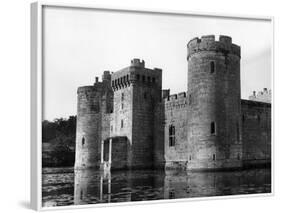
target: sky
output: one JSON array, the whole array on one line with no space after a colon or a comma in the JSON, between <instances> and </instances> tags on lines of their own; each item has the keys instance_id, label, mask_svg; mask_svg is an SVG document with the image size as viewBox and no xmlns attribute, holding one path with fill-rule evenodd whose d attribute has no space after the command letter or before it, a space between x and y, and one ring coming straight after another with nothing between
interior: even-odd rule
<instances>
[{"instance_id":1,"label":"sky","mask_svg":"<svg viewBox=\"0 0 281 213\"><path fill-rule=\"evenodd\" d=\"M219 35L227 35L232 37L232 42L241 46L241 96L245 99L254 92L267 88L271 89L272 35L272 25L268 20L209 17L203 16L140 13L86 9L76 9L53 7L45 7L43 15L43 114L43 120L53 120L61 117L66 118L72 115L76 115L77 105L77 90L78 86L93 85L96 75L100 79L104 70L117 71L130 65L130 59L139 58L145 60L145 66L149 68L161 68L163 72L163 89L171 89L171 94L187 91L187 42L193 38L205 35L215 35L217 40Z\"/></svg>"}]
</instances>

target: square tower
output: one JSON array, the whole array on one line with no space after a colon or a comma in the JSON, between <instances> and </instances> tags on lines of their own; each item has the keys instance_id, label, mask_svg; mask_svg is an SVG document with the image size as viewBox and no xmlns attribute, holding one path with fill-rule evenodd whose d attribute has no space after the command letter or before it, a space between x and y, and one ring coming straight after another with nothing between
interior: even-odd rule
<instances>
[{"instance_id":1,"label":"square tower","mask_svg":"<svg viewBox=\"0 0 281 213\"><path fill-rule=\"evenodd\" d=\"M161 100L162 78L162 70L157 68L151 69L145 68L145 62L138 59L132 59L130 66L123 69L112 74L111 86L114 92L113 109L113 113L111 121L111 131L110 133L111 137L126 137L128 145L127 158L127 168L151 168L153 165L154 131L154 114L156 106Z\"/></svg>"}]
</instances>

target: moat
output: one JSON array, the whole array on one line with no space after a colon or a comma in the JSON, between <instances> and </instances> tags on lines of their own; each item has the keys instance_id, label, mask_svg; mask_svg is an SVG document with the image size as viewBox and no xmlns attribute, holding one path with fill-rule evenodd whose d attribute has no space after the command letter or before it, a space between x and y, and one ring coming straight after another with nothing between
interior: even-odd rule
<instances>
[{"instance_id":1,"label":"moat","mask_svg":"<svg viewBox=\"0 0 281 213\"><path fill-rule=\"evenodd\" d=\"M42 201L44 207L54 206L77 205L100 203L114 203L118 202L139 201L201 197L229 195L239 195L248 194L267 193L271 192L271 168L241 170L237 171L211 172L195 172L163 171L147 170L125 171L115 171L105 175L99 171L87 170L73 171L73 168L44 168L42 178Z\"/></svg>"}]
</instances>

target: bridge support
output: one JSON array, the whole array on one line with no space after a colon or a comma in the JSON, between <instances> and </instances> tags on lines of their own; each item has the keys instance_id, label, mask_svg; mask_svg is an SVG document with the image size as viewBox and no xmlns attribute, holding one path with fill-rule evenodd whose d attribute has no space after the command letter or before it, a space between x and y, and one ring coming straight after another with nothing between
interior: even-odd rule
<instances>
[{"instance_id":1,"label":"bridge support","mask_svg":"<svg viewBox=\"0 0 281 213\"><path fill-rule=\"evenodd\" d=\"M110 138L109 141L109 146L108 161L104 161L104 143L103 139L101 142L101 154L100 169L106 171L110 171L111 167L112 159L112 138Z\"/></svg>"}]
</instances>

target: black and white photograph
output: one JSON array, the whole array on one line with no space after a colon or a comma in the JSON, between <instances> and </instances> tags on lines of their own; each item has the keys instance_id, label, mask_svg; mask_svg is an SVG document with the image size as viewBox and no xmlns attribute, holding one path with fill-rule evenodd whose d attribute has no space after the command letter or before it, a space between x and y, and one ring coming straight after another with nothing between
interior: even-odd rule
<instances>
[{"instance_id":1,"label":"black and white photograph","mask_svg":"<svg viewBox=\"0 0 281 213\"><path fill-rule=\"evenodd\" d=\"M272 79L273 35L272 20L268 18L234 17L217 15L177 13L98 8L89 8L45 5L42 10L42 108L41 175L41 199L42 207L51 207L107 204L146 201L165 201L217 197L231 197L256 194L267 195L272 193L272 108L273 94Z\"/></svg>"}]
</instances>

